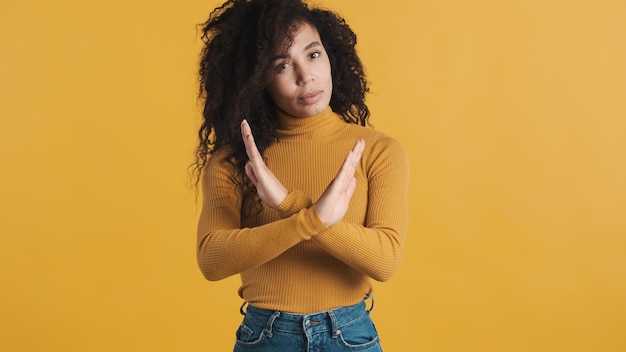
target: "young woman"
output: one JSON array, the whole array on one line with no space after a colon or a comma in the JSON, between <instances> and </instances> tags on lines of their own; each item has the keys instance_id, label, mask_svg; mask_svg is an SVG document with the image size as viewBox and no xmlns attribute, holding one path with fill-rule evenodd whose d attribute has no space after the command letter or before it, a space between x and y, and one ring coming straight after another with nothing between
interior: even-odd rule
<instances>
[{"instance_id":1,"label":"young woman","mask_svg":"<svg viewBox=\"0 0 626 352\"><path fill-rule=\"evenodd\" d=\"M369 112L364 101L367 88L363 67L355 50L356 36L341 17L330 11L310 8L299 0L234 0L225 3L213 11L203 27L204 46L199 72L204 109L195 169L202 184L203 206L198 226L197 256L201 271L208 280L219 280L239 273L242 282L239 293L247 307L236 335L235 351L381 351L380 340L370 317L366 302L372 290L372 280L387 281L399 265L407 229L408 158L405 149L395 140L366 126Z\"/></svg>"}]
</instances>

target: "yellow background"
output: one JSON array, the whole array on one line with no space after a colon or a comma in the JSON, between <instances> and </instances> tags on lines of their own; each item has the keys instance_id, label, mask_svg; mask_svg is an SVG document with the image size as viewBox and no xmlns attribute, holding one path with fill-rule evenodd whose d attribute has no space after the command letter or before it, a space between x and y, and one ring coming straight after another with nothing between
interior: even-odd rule
<instances>
[{"instance_id":1,"label":"yellow background","mask_svg":"<svg viewBox=\"0 0 626 352\"><path fill-rule=\"evenodd\" d=\"M373 88L369 99L374 127L402 140L411 155L411 224L403 265L392 281L376 285L375 318L387 351L626 351L626 3L620 0L491 1L430 0L416 1L326 0L320 2L343 14L359 36L359 48ZM239 320L238 277L215 283L204 281L195 263L195 224L199 210L185 169L192 161L200 112L196 99L196 69L199 44L195 25L205 20L217 1L63 1L21 0L0 3L0 351L226 351L231 349Z\"/></svg>"}]
</instances>

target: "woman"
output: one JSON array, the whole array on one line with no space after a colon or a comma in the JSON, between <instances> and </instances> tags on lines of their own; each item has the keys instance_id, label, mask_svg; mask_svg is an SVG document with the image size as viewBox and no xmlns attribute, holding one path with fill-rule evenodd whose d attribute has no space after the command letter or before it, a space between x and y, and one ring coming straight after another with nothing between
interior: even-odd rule
<instances>
[{"instance_id":1,"label":"woman","mask_svg":"<svg viewBox=\"0 0 626 352\"><path fill-rule=\"evenodd\" d=\"M405 149L395 140L366 126L369 113L364 101L367 88L363 67L355 51L356 37L344 20L331 11L310 8L299 0L227 1L213 12L203 27L204 45L200 67L201 96L205 104L195 167L202 184L203 207L198 226L198 263L207 280L219 280L238 273L242 277L239 294L248 305L238 332L234 351L381 351L380 341L365 302L372 290L372 280L387 281L398 267L407 230L408 159Z\"/></svg>"}]
</instances>

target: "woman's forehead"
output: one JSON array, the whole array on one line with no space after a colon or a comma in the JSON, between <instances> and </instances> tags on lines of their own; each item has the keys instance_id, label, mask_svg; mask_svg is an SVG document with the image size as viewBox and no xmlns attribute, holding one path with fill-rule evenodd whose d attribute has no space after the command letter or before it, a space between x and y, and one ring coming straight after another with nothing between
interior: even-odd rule
<instances>
[{"instance_id":1,"label":"woman's forehead","mask_svg":"<svg viewBox=\"0 0 626 352\"><path fill-rule=\"evenodd\" d=\"M282 55L290 53L296 41L304 41L299 45L308 45L312 41L317 41L321 43L319 32L315 27L307 22L302 21L298 21L291 24L288 36L282 38L275 47L274 53L277 55Z\"/></svg>"}]
</instances>

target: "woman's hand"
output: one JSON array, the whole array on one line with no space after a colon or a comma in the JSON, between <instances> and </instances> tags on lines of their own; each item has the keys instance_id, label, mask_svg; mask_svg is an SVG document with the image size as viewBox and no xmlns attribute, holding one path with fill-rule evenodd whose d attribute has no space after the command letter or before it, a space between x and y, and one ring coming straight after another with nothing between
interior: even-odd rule
<instances>
[{"instance_id":1,"label":"woman's hand","mask_svg":"<svg viewBox=\"0 0 626 352\"><path fill-rule=\"evenodd\" d=\"M356 187L356 179L354 175L363 153L365 142L361 139L356 142L352 150L347 155L337 175L326 189L316 204L317 211L321 221L328 227L333 226L343 219L348 208L350 200Z\"/></svg>"},{"instance_id":2,"label":"woman's hand","mask_svg":"<svg viewBox=\"0 0 626 352\"><path fill-rule=\"evenodd\" d=\"M241 131L246 150L249 160L245 166L245 171L247 176L254 185L261 200L271 208L277 208L283 201L288 194L288 190L283 185L267 167L256 145L249 125L245 119L241 124Z\"/></svg>"}]
</instances>

